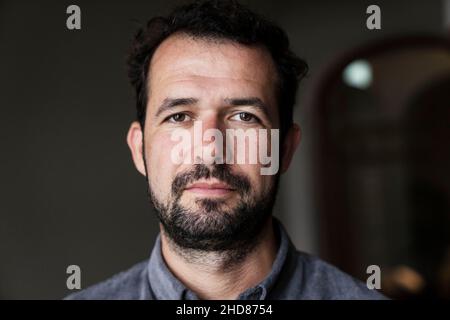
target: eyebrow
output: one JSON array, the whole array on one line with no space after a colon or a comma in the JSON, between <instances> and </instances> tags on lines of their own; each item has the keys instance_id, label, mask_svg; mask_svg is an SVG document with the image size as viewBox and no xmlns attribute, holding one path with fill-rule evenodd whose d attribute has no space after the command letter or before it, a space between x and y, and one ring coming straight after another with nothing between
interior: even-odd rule
<instances>
[{"instance_id":1,"label":"eyebrow","mask_svg":"<svg viewBox=\"0 0 450 320\"><path fill-rule=\"evenodd\" d=\"M260 98L256 97L247 97L243 98L227 98L223 100L230 105L237 106L252 106L258 109L259 109L267 116L269 115L268 111L268 107Z\"/></svg>"},{"instance_id":2,"label":"eyebrow","mask_svg":"<svg viewBox=\"0 0 450 320\"><path fill-rule=\"evenodd\" d=\"M190 105L194 104L198 102L198 99L192 98L165 98L164 100L158 109L156 113L155 117L159 116L162 113L176 106L185 105Z\"/></svg>"},{"instance_id":3,"label":"eyebrow","mask_svg":"<svg viewBox=\"0 0 450 320\"><path fill-rule=\"evenodd\" d=\"M225 98L224 102L232 106L252 106L256 108L261 110L264 114L268 116L268 107L260 98L256 97L246 97L242 98ZM162 113L174 107L178 106L187 105L191 105L197 103L199 99L188 97L190 98L165 98L158 109L156 113L155 117L159 116Z\"/></svg>"}]
</instances>

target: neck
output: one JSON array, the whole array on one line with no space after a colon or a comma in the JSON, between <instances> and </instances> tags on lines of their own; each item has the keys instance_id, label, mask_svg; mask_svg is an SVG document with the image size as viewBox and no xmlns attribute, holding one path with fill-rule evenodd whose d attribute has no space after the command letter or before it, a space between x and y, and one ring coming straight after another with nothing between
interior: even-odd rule
<instances>
[{"instance_id":1,"label":"neck","mask_svg":"<svg viewBox=\"0 0 450 320\"><path fill-rule=\"evenodd\" d=\"M269 218L259 236L257 241L251 246L251 249L235 250L216 252L207 252L196 250L180 248L173 243L161 227L161 246L163 258L171 271L185 286L197 294L200 299L236 299L243 291L260 283L270 272L277 253L277 245L272 222L272 218Z\"/></svg>"}]
</instances>

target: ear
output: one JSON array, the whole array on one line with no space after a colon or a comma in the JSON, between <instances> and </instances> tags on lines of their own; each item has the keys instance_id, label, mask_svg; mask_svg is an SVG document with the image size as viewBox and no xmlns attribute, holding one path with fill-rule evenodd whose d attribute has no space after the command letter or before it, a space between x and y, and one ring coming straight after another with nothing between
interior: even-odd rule
<instances>
[{"instance_id":1,"label":"ear","mask_svg":"<svg viewBox=\"0 0 450 320\"><path fill-rule=\"evenodd\" d=\"M294 123L291 127L287 133L283 143L283 149L281 165L281 174L287 171L289 167L292 160L294 154L301 140L302 134L300 127Z\"/></svg>"},{"instance_id":2,"label":"ear","mask_svg":"<svg viewBox=\"0 0 450 320\"><path fill-rule=\"evenodd\" d=\"M143 132L140 125L138 121L134 121L131 125L128 131L127 138L127 143L130 149L133 161L137 170L143 175L146 176L143 151Z\"/></svg>"}]
</instances>

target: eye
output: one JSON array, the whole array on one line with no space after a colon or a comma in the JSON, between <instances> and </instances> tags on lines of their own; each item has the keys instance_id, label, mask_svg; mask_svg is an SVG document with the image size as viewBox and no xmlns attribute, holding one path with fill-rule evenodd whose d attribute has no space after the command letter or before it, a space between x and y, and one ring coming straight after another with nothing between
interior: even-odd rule
<instances>
[{"instance_id":1,"label":"eye","mask_svg":"<svg viewBox=\"0 0 450 320\"><path fill-rule=\"evenodd\" d=\"M258 122L258 118L251 114L252 113L245 112L241 112L230 118L233 120L237 121L248 122L253 123Z\"/></svg>"},{"instance_id":2,"label":"eye","mask_svg":"<svg viewBox=\"0 0 450 320\"><path fill-rule=\"evenodd\" d=\"M185 122L190 120L190 118L187 114L183 113L176 113L166 118L166 121L174 123L177 122Z\"/></svg>"}]
</instances>

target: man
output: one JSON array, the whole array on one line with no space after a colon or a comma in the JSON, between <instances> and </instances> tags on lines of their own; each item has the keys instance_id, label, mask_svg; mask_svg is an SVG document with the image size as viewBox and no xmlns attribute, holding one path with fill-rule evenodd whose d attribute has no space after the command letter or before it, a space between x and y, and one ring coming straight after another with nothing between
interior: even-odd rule
<instances>
[{"instance_id":1,"label":"man","mask_svg":"<svg viewBox=\"0 0 450 320\"><path fill-rule=\"evenodd\" d=\"M128 133L127 140L137 170L146 177L150 199L157 212L161 230L149 259L104 282L72 295L68 299L369 299L383 298L378 293L370 290L363 284L319 259L297 251L280 223L272 215L280 174L285 172L301 139L301 130L293 121L293 108L299 80L306 74L307 65L290 51L287 36L281 29L258 16L234 1L205 1L182 6L168 16L151 19L135 36L129 60L129 75L137 95L137 121L132 123ZM269 149L270 161L250 162L256 152ZM184 140L181 146L176 138L184 134L195 135L198 130L203 137ZM244 145L232 144L234 139L253 130L256 134L244 136ZM237 161L243 145L245 150L241 161ZM210 138L203 136L207 132L212 133ZM230 132L237 134L228 140ZM271 171L263 171L273 164Z\"/></svg>"}]
</instances>

